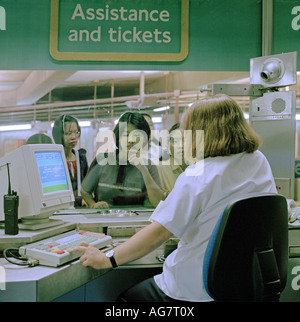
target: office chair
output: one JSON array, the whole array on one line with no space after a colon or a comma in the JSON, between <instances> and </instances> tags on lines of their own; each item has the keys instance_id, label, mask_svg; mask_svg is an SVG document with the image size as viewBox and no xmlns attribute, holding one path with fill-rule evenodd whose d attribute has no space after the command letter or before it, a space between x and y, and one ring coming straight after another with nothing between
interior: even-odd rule
<instances>
[{"instance_id":1,"label":"office chair","mask_svg":"<svg viewBox=\"0 0 300 322\"><path fill-rule=\"evenodd\" d=\"M288 250L288 211L286 198L281 195L268 193L249 194L231 202L226 206L217 223L210 238L204 259L203 272L204 287L210 296L216 301L268 302L279 301L281 293L285 287L287 276Z\"/></svg>"}]
</instances>

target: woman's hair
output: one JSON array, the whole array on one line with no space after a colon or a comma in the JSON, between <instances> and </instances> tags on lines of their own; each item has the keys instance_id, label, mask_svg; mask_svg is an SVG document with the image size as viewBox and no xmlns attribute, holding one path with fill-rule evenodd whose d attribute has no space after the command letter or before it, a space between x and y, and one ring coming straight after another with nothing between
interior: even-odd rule
<instances>
[{"instance_id":1,"label":"woman's hair","mask_svg":"<svg viewBox=\"0 0 300 322\"><path fill-rule=\"evenodd\" d=\"M187 109L182 118L181 125L184 130L192 130L192 153L196 156L196 130L204 130L204 158L220 156L226 156L243 152L251 153L258 149L261 142L259 137L246 121L241 109L234 99L226 95L221 94L215 96L205 97L194 103Z\"/></svg>"},{"instance_id":2,"label":"woman's hair","mask_svg":"<svg viewBox=\"0 0 300 322\"><path fill-rule=\"evenodd\" d=\"M141 112L143 113L139 113L144 117L147 117L151 119L152 118L150 114L149 113Z\"/></svg>"},{"instance_id":3,"label":"woman's hair","mask_svg":"<svg viewBox=\"0 0 300 322\"><path fill-rule=\"evenodd\" d=\"M27 139L26 144L52 144L53 142L51 138L45 134L41 133L37 133L31 136Z\"/></svg>"},{"instance_id":4,"label":"woman's hair","mask_svg":"<svg viewBox=\"0 0 300 322\"><path fill-rule=\"evenodd\" d=\"M180 128L180 123L176 123L169 129L169 133L171 133L176 130Z\"/></svg>"},{"instance_id":5,"label":"woman's hair","mask_svg":"<svg viewBox=\"0 0 300 322\"><path fill-rule=\"evenodd\" d=\"M122 134L122 132L121 134L122 129L120 129L120 123L123 122L129 124L129 123L133 125L139 130L143 131L147 136L147 141L150 136L151 132L151 131L147 121L145 119L142 114L135 112L125 112L125 113L121 115L118 122L113 131L115 135L116 141L116 146L119 147L119 139Z\"/></svg>"},{"instance_id":6,"label":"woman's hair","mask_svg":"<svg viewBox=\"0 0 300 322\"><path fill-rule=\"evenodd\" d=\"M77 126L79 132L81 132L81 128L80 127L77 119L69 115L62 115L56 119L52 130L52 135L55 143L58 144L62 144L63 146L63 138L65 123L68 122L75 122Z\"/></svg>"},{"instance_id":7,"label":"woman's hair","mask_svg":"<svg viewBox=\"0 0 300 322\"><path fill-rule=\"evenodd\" d=\"M137 129L143 131L145 135L146 137L147 135L146 141L150 136L151 131L147 121L145 119L142 114L135 112L125 112L125 113L121 115L116 125L113 130L115 140L115 144L117 148L116 153L117 157L119 157L120 147L120 137L122 134L123 127L119 125L121 122L134 125ZM95 157L90 166L88 172L89 173L94 166L99 162L98 158L98 156L101 161L102 155L100 154ZM103 157L107 158L109 152L105 152Z\"/></svg>"}]
</instances>

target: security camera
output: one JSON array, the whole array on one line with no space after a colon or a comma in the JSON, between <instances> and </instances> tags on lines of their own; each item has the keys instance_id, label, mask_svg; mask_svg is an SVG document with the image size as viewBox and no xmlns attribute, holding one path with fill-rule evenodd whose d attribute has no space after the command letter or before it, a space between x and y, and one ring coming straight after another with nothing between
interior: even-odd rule
<instances>
[{"instance_id":1,"label":"security camera","mask_svg":"<svg viewBox=\"0 0 300 322\"><path fill-rule=\"evenodd\" d=\"M260 76L261 77L263 81L271 83L277 82L281 79L284 74L285 69L284 68L284 64L282 60L275 58L270 58L265 61L261 69Z\"/></svg>"},{"instance_id":2,"label":"security camera","mask_svg":"<svg viewBox=\"0 0 300 322\"><path fill-rule=\"evenodd\" d=\"M259 57L250 60L250 84L260 84L266 87L281 87L291 85L296 83L296 73L297 69L296 62L297 54L298 53L294 52L276 55Z\"/></svg>"}]
</instances>

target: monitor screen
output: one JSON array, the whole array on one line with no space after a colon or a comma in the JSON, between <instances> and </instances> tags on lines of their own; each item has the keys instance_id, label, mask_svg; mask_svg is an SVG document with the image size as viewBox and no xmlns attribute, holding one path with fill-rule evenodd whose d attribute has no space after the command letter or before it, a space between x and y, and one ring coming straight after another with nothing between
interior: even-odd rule
<instances>
[{"instance_id":1,"label":"monitor screen","mask_svg":"<svg viewBox=\"0 0 300 322\"><path fill-rule=\"evenodd\" d=\"M74 202L74 198L72 186L63 146L54 144L29 144L18 148L0 159L0 165L4 165L9 164L10 173L11 189L18 193L19 199L18 216L26 227L29 227L29 223L34 222L44 221L52 216L55 211L62 209L72 207ZM0 221L4 220L3 196L8 193L8 173L5 165L0 170ZM35 225L34 229L39 229L40 225Z\"/></svg>"},{"instance_id":2,"label":"monitor screen","mask_svg":"<svg viewBox=\"0 0 300 322\"><path fill-rule=\"evenodd\" d=\"M50 152L44 151L42 152L35 152L35 157L37 164L41 183L42 193L46 194L52 193L69 190L68 184L67 177L64 165L62 158L61 153L56 151Z\"/></svg>"}]
</instances>

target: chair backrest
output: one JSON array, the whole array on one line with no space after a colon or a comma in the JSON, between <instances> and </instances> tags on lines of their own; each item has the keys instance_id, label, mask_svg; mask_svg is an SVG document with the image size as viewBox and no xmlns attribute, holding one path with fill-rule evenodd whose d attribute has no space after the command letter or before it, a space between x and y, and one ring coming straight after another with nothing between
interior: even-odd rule
<instances>
[{"instance_id":1,"label":"chair backrest","mask_svg":"<svg viewBox=\"0 0 300 322\"><path fill-rule=\"evenodd\" d=\"M279 301L280 294L285 287L287 276L288 248L288 211L286 198L282 195L269 193L250 194L228 204L221 215L210 238L204 259L203 272L204 286L211 297L218 301Z\"/></svg>"}]
</instances>

